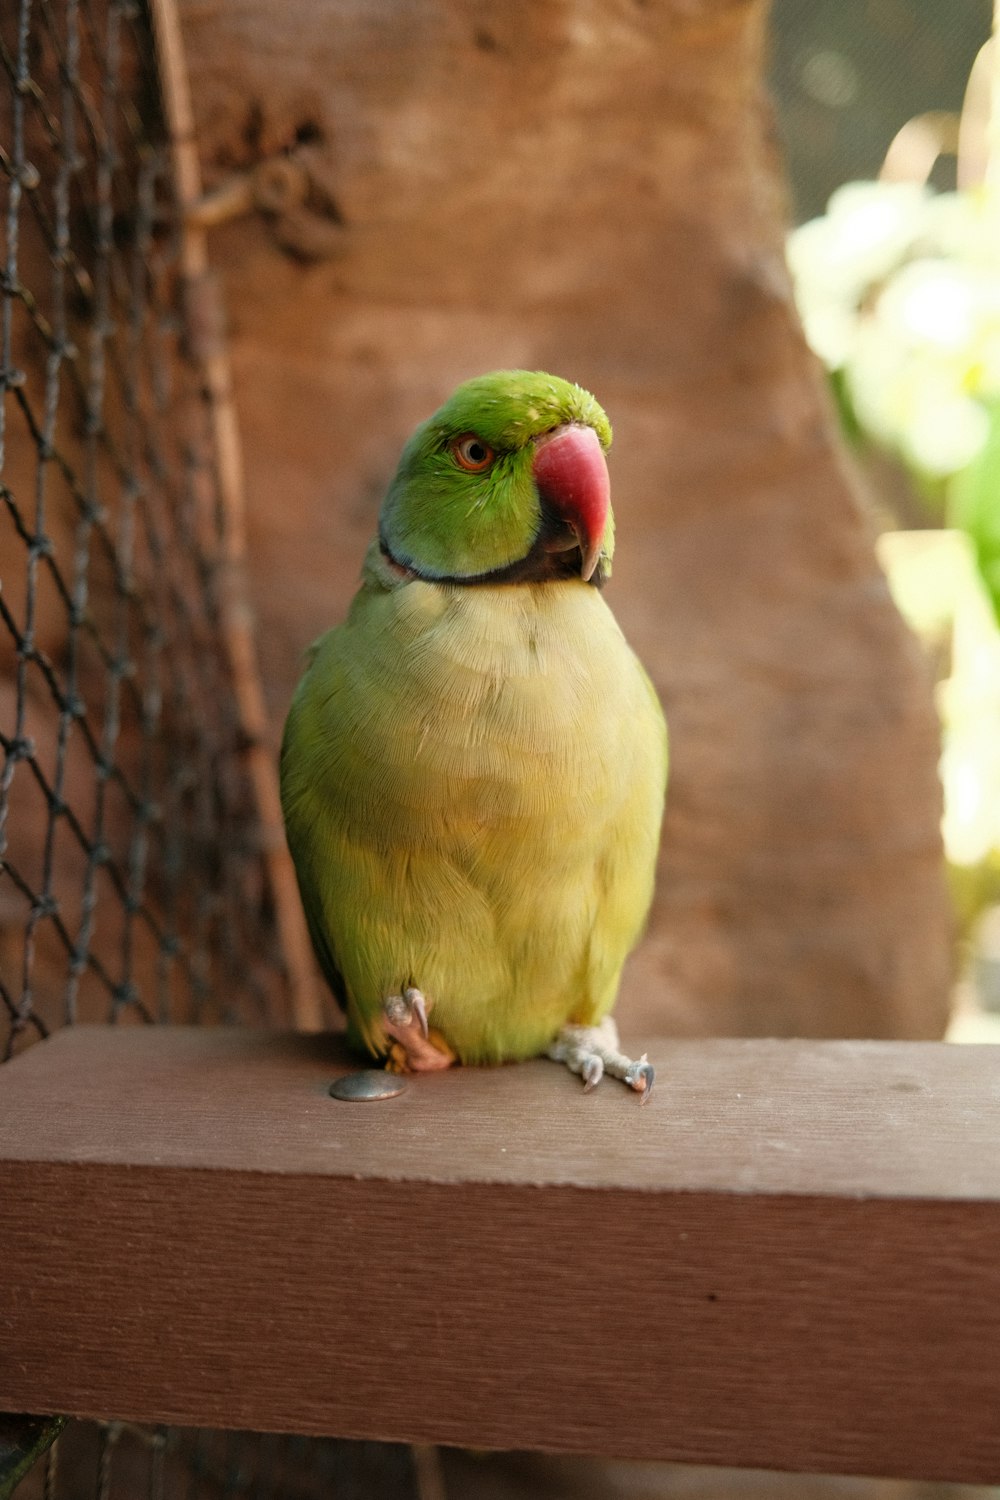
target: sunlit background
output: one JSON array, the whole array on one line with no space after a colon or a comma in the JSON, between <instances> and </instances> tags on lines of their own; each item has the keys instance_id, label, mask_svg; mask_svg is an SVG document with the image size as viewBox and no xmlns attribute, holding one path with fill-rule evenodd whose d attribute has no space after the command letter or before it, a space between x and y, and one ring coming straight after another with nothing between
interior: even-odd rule
<instances>
[{"instance_id":1,"label":"sunlit background","mask_svg":"<svg viewBox=\"0 0 1000 1500\"><path fill-rule=\"evenodd\" d=\"M879 536L879 550L897 605L920 637L934 673L942 730L943 833L955 906L959 972L952 1040L1000 1040L1000 199L1000 47L991 40L992 6L985 0L843 0L842 4L778 0L772 32L772 85L790 178L794 227L787 254L808 341L828 371L831 389Z\"/></svg>"}]
</instances>

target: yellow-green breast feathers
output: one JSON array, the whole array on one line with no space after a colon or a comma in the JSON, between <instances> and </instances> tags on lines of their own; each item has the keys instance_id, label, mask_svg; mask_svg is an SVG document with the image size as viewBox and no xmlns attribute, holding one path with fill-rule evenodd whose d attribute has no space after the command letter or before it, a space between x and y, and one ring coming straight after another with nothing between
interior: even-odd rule
<instances>
[{"instance_id":1,"label":"yellow-green breast feathers","mask_svg":"<svg viewBox=\"0 0 1000 1500\"><path fill-rule=\"evenodd\" d=\"M608 503L568 493L587 484L611 433L592 397L551 377L507 372L478 382L496 381L508 409L522 379L521 424L477 421L475 401L454 399L426 425L439 489L451 457L463 499L428 544L431 566L422 568L420 509L398 477L347 621L317 642L288 717L282 755L282 790L288 837L317 954L348 1015L350 1035L376 1055L386 1051L381 1012L387 997L415 984L433 1007L432 1023L463 1062L494 1062L541 1052L566 1021L595 1022L612 1007L624 959L641 931L650 901L666 774L666 731L654 690L599 593L582 575L588 554L599 576L611 536ZM496 469L501 460L518 476L519 495L501 497L506 507L502 546L477 567L477 544L460 533L463 503L477 536L503 488ZM404 460L419 491L422 468L412 442ZM541 409L539 383L570 400ZM593 408L600 416L600 432L584 419Z\"/></svg>"}]
</instances>

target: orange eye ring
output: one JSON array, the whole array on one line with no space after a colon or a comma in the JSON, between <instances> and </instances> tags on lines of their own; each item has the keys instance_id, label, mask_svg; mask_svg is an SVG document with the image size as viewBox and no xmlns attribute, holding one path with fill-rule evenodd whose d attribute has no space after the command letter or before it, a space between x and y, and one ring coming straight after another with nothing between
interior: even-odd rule
<instances>
[{"instance_id":1,"label":"orange eye ring","mask_svg":"<svg viewBox=\"0 0 1000 1500\"><path fill-rule=\"evenodd\" d=\"M450 448L455 459L461 468L470 473L481 473L491 465L495 458L495 450L474 434L470 433L460 436L451 443Z\"/></svg>"}]
</instances>

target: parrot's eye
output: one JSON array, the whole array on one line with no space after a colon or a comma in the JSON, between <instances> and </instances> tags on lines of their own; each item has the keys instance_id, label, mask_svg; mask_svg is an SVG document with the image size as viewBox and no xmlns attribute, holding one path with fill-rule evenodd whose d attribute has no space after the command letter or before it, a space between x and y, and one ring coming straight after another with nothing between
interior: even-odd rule
<instances>
[{"instance_id":1,"label":"parrot's eye","mask_svg":"<svg viewBox=\"0 0 1000 1500\"><path fill-rule=\"evenodd\" d=\"M467 434L455 440L451 445L451 450L460 466L467 471L476 473L484 471L495 459L495 450L473 434Z\"/></svg>"}]
</instances>

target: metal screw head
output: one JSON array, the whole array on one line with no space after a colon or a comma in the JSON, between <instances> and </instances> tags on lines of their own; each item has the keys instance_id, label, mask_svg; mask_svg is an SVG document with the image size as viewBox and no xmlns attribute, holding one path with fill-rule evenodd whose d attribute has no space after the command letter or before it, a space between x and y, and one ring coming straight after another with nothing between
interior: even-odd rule
<instances>
[{"instance_id":1,"label":"metal screw head","mask_svg":"<svg viewBox=\"0 0 1000 1500\"><path fill-rule=\"evenodd\" d=\"M329 1087L330 1096L339 1100L354 1102L365 1102L392 1098L404 1092L408 1085L400 1075L372 1069L345 1075L335 1080Z\"/></svg>"}]
</instances>

